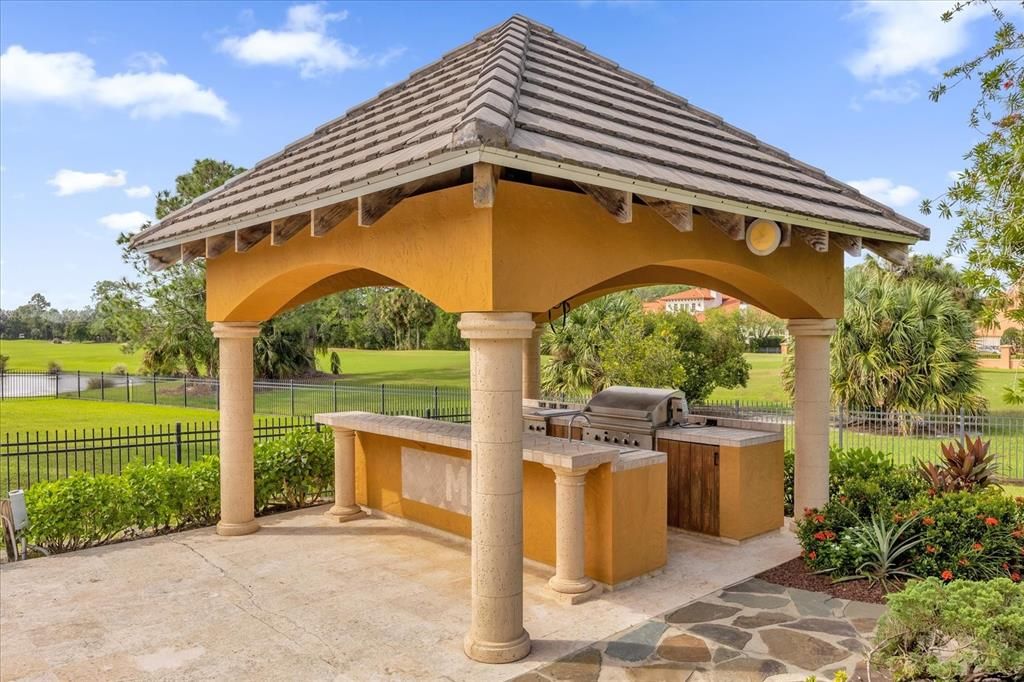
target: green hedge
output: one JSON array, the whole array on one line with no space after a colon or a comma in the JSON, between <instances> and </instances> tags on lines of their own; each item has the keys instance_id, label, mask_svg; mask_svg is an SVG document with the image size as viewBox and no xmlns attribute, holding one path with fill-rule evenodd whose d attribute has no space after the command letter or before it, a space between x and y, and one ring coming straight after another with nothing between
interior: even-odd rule
<instances>
[{"instance_id":1,"label":"green hedge","mask_svg":"<svg viewBox=\"0 0 1024 682\"><path fill-rule=\"evenodd\" d=\"M68 478L35 484L25 492L30 524L27 533L30 542L53 552L64 552L106 543L116 539L155 532L165 532L213 524L219 516L219 458L209 455L188 466L171 465L161 461L144 465L132 463L119 475L77 473ZM255 493L254 513L262 513L272 509L292 509L321 502L333 487L333 443L330 432L304 428L278 440L261 442L254 450Z\"/></svg>"}]
</instances>

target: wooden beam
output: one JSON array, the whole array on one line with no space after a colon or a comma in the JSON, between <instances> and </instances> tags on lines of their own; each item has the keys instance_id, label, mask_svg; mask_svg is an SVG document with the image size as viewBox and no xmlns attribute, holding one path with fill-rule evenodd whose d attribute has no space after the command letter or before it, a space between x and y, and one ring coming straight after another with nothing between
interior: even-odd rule
<instances>
[{"instance_id":1,"label":"wooden beam","mask_svg":"<svg viewBox=\"0 0 1024 682\"><path fill-rule=\"evenodd\" d=\"M788 247L791 245L792 235L792 225L789 223L779 223L781 235L780 247Z\"/></svg>"},{"instance_id":2,"label":"wooden beam","mask_svg":"<svg viewBox=\"0 0 1024 682\"><path fill-rule=\"evenodd\" d=\"M904 267L909 264L909 245L886 242L865 238L862 245L873 252L880 257L898 266Z\"/></svg>"},{"instance_id":3,"label":"wooden beam","mask_svg":"<svg viewBox=\"0 0 1024 682\"><path fill-rule=\"evenodd\" d=\"M234 233L226 233L206 238L205 245L205 256L208 260L218 257L232 248L234 244Z\"/></svg>"},{"instance_id":4,"label":"wooden beam","mask_svg":"<svg viewBox=\"0 0 1024 682\"><path fill-rule=\"evenodd\" d=\"M829 235L827 231L801 226L793 226L793 230L798 236L815 250L820 253L827 253L829 244Z\"/></svg>"},{"instance_id":5,"label":"wooden beam","mask_svg":"<svg viewBox=\"0 0 1024 682\"><path fill-rule=\"evenodd\" d=\"M746 218L742 215L710 208L697 207L698 212L706 218L717 228L734 240L741 240L745 238Z\"/></svg>"},{"instance_id":6,"label":"wooden beam","mask_svg":"<svg viewBox=\"0 0 1024 682\"><path fill-rule=\"evenodd\" d=\"M632 192L612 189L604 187L576 182L578 187L592 198L618 222L623 224L632 222Z\"/></svg>"},{"instance_id":7,"label":"wooden beam","mask_svg":"<svg viewBox=\"0 0 1024 682\"><path fill-rule=\"evenodd\" d=\"M150 272L157 272L165 269L176 262L180 259L182 250L180 246L172 246L152 252L147 254L147 264Z\"/></svg>"},{"instance_id":8,"label":"wooden beam","mask_svg":"<svg viewBox=\"0 0 1024 682\"><path fill-rule=\"evenodd\" d=\"M500 167L487 163L475 163L473 167L473 202L475 208L488 208L493 207L495 198Z\"/></svg>"},{"instance_id":9,"label":"wooden beam","mask_svg":"<svg viewBox=\"0 0 1024 682\"><path fill-rule=\"evenodd\" d=\"M850 255L856 257L861 255L862 249L862 242L861 237L848 235L837 233L830 233L831 242L843 250Z\"/></svg>"},{"instance_id":10,"label":"wooden beam","mask_svg":"<svg viewBox=\"0 0 1024 682\"><path fill-rule=\"evenodd\" d=\"M374 224L399 203L412 194L421 186L424 181L420 180L366 195L358 197L358 226L363 227L370 227Z\"/></svg>"},{"instance_id":11,"label":"wooden beam","mask_svg":"<svg viewBox=\"0 0 1024 682\"><path fill-rule=\"evenodd\" d=\"M281 246L293 237L310 226L311 216L309 212L303 213L272 221L271 226L271 246Z\"/></svg>"},{"instance_id":12,"label":"wooden beam","mask_svg":"<svg viewBox=\"0 0 1024 682\"><path fill-rule=\"evenodd\" d=\"M313 209L310 216L311 237L322 237L339 225L357 209L357 201L353 199L344 201L325 207Z\"/></svg>"},{"instance_id":13,"label":"wooden beam","mask_svg":"<svg viewBox=\"0 0 1024 682\"><path fill-rule=\"evenodd\" d=\"M181 262L184 264L191 262L198 258L205 256L206 248L205 238L194 241L185 243L181 245Z\"/></svg>"},{"instance_id":14,"label":"wooden beam","mask_svg":"<svg viewBox=\"0 0 1024 682\"><path fill-rule=\"evenodd\" d=\"M235 249L236 253L242 253L247 251L255 245L271 234L271 223L268 222L250 227L240 229L235 231Z\"/></svg>"},{"instance_id":15,"label":"wooden beam","mask_svg":"<svg viewBox=\"0 0 1024 682\"><path fill-rule=\"evenodd\" d=\"M680 232L688 232L693 230L693 207L687 204L641 195L641 199L660 216Z\"/></svg>"}]
</instances>

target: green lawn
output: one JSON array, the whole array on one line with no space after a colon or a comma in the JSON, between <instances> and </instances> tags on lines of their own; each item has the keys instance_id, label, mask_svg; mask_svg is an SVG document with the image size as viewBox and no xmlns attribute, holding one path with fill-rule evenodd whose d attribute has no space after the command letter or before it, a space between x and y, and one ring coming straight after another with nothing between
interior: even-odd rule
<instances>
[{"instance_id":1,"label":"green lawn","mask_svg":"<svg viewBox=\"0 0 1024 682\"><path fill-rule=\"evenodd\" d=\"M467 387L469 382L469 356L467 351L382 351L343 349L333 349L338 352L341 362L342 375L338 378L347 383L372 384L388 383L395 384L410 384ZM329 353L318 355L318 368L323 371L329 371Z\"/></svg>"},{"instance_id":2,"label":"green lawn","mask_svg":"<svg viewBox=\"0 0 1024 682\"><path fill-rule=\"evenodd\" d=\"M57 361L64 370L72 371L109 372L117 365L124 364L130 372L136 372L141 364L142 353L124 354L119 343L67 343L55 344L48 341L34 340L0 340L0 354L9 355L8 368L14 370L45 370L50 361Z\"/></svg>"},{"instance_id":3,"label":"green lawn","mask_svg":"<svg viewBox=\"0 0 1024 682\"><path fill-rule=\"evenodd\" d=\"M139 426L172 425L177 422L217 421L218 415L216 410L94 401L46 398L5 400L0 405L0 433L9 434L42 431L67 431L116 426L130 427Z\"/></svg>"}]
</instances>

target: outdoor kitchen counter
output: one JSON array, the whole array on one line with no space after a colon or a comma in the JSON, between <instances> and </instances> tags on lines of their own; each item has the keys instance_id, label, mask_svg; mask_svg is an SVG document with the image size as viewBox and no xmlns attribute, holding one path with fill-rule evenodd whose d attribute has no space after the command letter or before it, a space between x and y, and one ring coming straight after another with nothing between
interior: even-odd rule
<instances>
[{"instance_id":1,"label":"outdoor kitchen counter","mask_svg":"<svg viewBox=\"0 0 1024 682\"><path fill-rule=\"evenodd\" d=\"M779 431L765 431L742 428L715 426L689 426L687 427L669 427L657 430L657 438L661 440L670 440L712 445L739 447L745 447L784 440L784 434Z\"/></svg>"},{"instance_id":2,"label":"outdoor kitchen counter","mask_svg":"<svg viewBox=\"0 0 1024 682\"><path fill-rule=\"evenodd\" d=\"M609 587L663 568L667 554L666 510L667 456L664 452L587 443L523 432L523 549L525 557L552 566L556 558L556 487L561 479L583 476L585 504L582 532L585 538L585 574ZM467 538L471 533L471 466L472 446L469 425L412 417L389 416L360 412L316 414L315 422L355 432L355 498L362 506Z\"/></svg>"}]
</instances>

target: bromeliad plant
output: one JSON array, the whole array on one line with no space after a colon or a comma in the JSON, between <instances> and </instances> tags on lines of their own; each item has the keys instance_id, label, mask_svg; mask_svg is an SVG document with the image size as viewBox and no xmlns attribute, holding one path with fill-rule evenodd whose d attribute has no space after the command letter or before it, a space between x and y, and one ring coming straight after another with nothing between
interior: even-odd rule
<instances>
[{"instance_id":1,"label":"bromeliad plant","mask_svg":"<svg viewBox=\"0 0 1024 682\"><path fill-rule=\"evenodd\" d=\"M898 524L873 514L870 519L848 529L849 539L863 552L864 560L853 574L837 578L835 582L865 579L872 583L878 582L887 593L896 582L919 577L908 569L914 557L910 553L922 540L920 535L911 529L917 525L917 517L912 517Z\"/></svg>"},{"instance_id":2,"label":"bromeliad plant","mask_svg":"<svg viewBox=\"0 0 1024 682\"><path fill-rule=\"evenodd\" d=\"M989 451L991 440L983 443L980 437L973 440L965 436L966 445L958 441L953 443L941 445L943 460L939 465L929 462L918 462L918 473L924 480L933 494L975 490L995 485L994 478L997 472L998 457Z\"/></svg>"}]
</instances>

